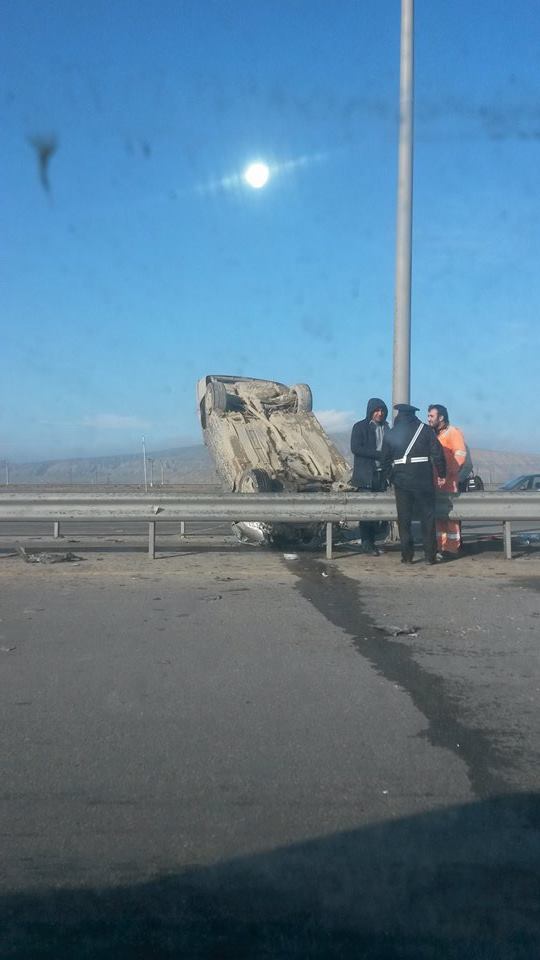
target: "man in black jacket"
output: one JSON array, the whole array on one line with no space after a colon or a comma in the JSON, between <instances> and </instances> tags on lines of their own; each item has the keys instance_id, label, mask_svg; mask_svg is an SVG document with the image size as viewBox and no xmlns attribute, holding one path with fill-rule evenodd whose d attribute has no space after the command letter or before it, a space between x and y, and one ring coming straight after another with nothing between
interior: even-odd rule
<instances>
[{"instance_id":1,"label":"man in black jacket","mask_svg":"<svg viewBox=\"0 0 540 960\"><path fill-rule=\"evenodd\" d=\"M429 564L436 564L435 505L434 465L439 477L446 477L446 462L443 449L432 428L420 421L415 415L418 408L404 403L397 403L394 408L398 411L393 427L385 434L381 459L383 479L390 479L394 486L402 557L402 563L412 563L414 554L414 542L411 531L412 513L420 517L425 560Z\"/></svg>"},{"instance_id":2,"label":"man in black jacket","mask_svg":"<svg viewBox=\"0 0 540 960\"><path fill-rule=\"evenodd\" d=\"M380 458L385 434L388 429L387 417L388 409L384 401L379 398L372 398L367 402L366 418L354 424L351 436L351 451L354 456L354 465L351 483L357 490L364 490L372 492L379 492L385 489L387 484L382 478ZM380 525L377 521L361 521L360 526L360 535L362 543L362 551L375 556L380 555L374 542Z\"/></svg>"}]
</instances>

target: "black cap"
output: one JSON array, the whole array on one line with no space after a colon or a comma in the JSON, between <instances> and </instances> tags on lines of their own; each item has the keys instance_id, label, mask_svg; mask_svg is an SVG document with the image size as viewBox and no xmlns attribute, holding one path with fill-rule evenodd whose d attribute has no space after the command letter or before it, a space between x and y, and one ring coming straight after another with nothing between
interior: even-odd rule
<instances>
[{"instance_id":1,"label":"black cap","mask_svg":"<svg viewBox=\"0 0 540 960\"><path fill-rule=\"evenodd\" d=\"M394 405L394 409L400 412L410 412L415 413L420 409L408 403L398 403Z\"/></svg>"}]
</instances>

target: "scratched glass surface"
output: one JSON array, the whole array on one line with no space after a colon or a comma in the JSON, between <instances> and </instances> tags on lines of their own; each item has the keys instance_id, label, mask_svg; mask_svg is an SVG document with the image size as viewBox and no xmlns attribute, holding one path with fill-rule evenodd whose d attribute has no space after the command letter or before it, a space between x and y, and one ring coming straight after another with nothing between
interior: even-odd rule
<instances>
[{"instance_id":1,"label":"scratched glass surface","mask_svg":"<svg viewBox=\"0 0 540 960\"><path fill-rule=\"evenodd\" d=\"M76 4L63 0L4 0L0 35L3 199L2 346L0 389L0 663L4 673L7 785L0 806L5 819L6 905L23 914L9 929L11 956L68 956L70 930L89 956L222 956L289 957L353 956L360 942L376 956L452 957L451 949L488 958L536 956L539 934L524 906L534 874L538 741L538 565L540 561L539 308L540 10L536 2L417 2L414 15L412 258L410 400L427 423L429 404L445 404L469 451L459 493L464 504L498 491L510 506L462 522L462 550L433 571L424 566L420 528L414 523L415 564L403 569L394 514L377 528L375 554L364 554L358 517L302 518L238 517L212 506L211 524L181 514L181 499L222 493L350 494L351 431L371 398L382 398L392 418L400 112L400 3L396 0L113 0ZM446 911L458 925L460 877L464 890L494 891L479 911L490 932L503 915L499 945L467 915L454 940L441 932ZM423 942L421 915L431 894L436 904ZM116 922L136 902L140 920ZM506 885L510 860L517 865L512 892Z\"/></svg>"}]
</instances>

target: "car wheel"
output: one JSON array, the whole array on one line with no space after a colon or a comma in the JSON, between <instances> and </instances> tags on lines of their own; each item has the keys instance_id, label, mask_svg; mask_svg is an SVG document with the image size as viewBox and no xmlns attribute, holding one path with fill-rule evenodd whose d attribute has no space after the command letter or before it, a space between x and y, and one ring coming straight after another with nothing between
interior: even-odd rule
<instances>
[{"instance_id":1,"label":"car wheel","mask_svg":"<svg viewBox=\"0 0 540 960\"><path fill-rule=\"evenodd\" d=\"M213 411L221 416L227 409L227 403L228 399L225 384L220 381L209 382L206 390L205 399L205 412L207 419Z\"/></svg>"},{"instance_id":2,"label":"car wheel","mask_svg":"<svg viewBox=\"0 0 540 960\"><path fill-rule=\"evenodd\" d=\"M264 469L254 468L244 471L239 482L239 492L246 493L258 493L271 492L273 488L272 479Z\"/></svg>"},{"instance_id":3,"label":"car wheel","mask_svg":"<svg viewBox=\"0 0 540 960\"><path fill-rule=\"evenodd\" d=\"M290 389L292 393L296 396L296 413L310 412L312 411L313 405L312 393L309 385L301 383L293 385Z\"/></svg>"}]
</instances>

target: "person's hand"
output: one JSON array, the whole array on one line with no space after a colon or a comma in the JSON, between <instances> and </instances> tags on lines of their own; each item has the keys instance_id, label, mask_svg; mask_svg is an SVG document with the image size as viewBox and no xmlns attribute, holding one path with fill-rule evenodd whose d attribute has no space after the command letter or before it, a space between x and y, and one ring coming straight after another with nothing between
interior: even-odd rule
<instances>
[{"instance_id":1,"label":"person's hand","mask_svg":"<svg viewBox=\"0 0 540 960\"><path fill-rule=\"evenodd\" d=\"M444 487L446 480L445 478L437 477L437 485L439 489L443 487Z\"/></svg>"}]
</instances>

